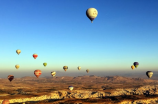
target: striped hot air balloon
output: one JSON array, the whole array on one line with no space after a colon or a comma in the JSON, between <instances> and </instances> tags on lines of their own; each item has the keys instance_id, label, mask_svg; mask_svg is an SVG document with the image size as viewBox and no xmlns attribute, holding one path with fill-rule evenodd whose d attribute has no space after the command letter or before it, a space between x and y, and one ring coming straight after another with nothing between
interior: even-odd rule
<instances>
[{"instance_id":1,"label":"striped hot air balloon","mask_svg":"<svg viewBox=\"0 0 158 104\"><path fill-rule=\"evenodd\" d=\"M39 56L37 54L33 54L33 58L35 59Z\"/></svg>"}]
</instances>

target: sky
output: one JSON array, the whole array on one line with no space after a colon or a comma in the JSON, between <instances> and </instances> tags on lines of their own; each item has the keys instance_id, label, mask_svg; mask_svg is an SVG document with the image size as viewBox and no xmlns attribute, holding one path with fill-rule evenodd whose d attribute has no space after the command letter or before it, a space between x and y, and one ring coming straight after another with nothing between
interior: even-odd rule
<instances>
[{"instance_id":1,"label":"sky","mask_svg":"<svg viewBox=\"0 0 158 104\"><path fill-rule=\"evenodd\" d=\"M145 72L149 70L154 71L158 70L158 5L158 0L85 0L1 0L0 3L0 44L1 48L0 55L0 69L1 71L0 76L11 74L19 75L19 73L25 75L28 71L32 76L35 69L39 69L44 72L59 71L63 72L63 66L69 66L67 72L81 73L81 72L86 74L86 69L90 69L90 72L98 73L111 72L117 74L116 72L131 72L131 65L135 62L139 62L139 67L133 71L143 71ZM86 10L89 8L96 8L98 12L98 15L92 23L86 16ZM36 60L31 56L35 53L39 55ZM17 49L22 50L20 55L15 54ZM18 70L14 69L16 64L21 65ZM76 68L81 65L81 71L79 72ZM46 67L42 66L44 62L48 63Z\"/></svg>"}]
</instances>

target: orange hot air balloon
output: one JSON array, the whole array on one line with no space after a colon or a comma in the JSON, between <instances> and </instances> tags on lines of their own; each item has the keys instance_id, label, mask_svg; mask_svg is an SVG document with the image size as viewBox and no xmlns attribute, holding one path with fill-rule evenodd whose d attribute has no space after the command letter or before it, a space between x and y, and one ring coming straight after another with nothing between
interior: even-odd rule
<instances>
[{"instance_id":1,"label":"orange hot air balloon","mask_svg":"<svg viewBox=\"0 0 158 104\"><path fill-rule=\"evenodd\" d=\"M9 100L4 100L3 99L2 104L9 104L10 103Z\"/></svg>"},{"instance_id":2,"label":"orange hot air balloon","mask_svg":"<svg viewBox=\"0 0 158 104\"><path fill-rule=\"evenodd\" d=\"M42 74L41 70L36 70L35 69L34 74L37 78Z\"/></svg>"},{"instance_id":3,"label":"orange hot air balloon","mask_svg":"<svg viewBox=\"0 0 158 104\"><path fill-rule=\"evenodd\" d=\"M14 76L13 75L9 75L8 78L9 81L11 82L14 78Z\"/></svg>"},{"instance_id":4,"label":"orange hot air balloon","mask_svg":"<svg viewBox=\"0 0 158 104\"><path fill-rule=\"evenodd\" d=\"M135 68L135 66L133 65L131 67L133 71Z\"/></svg>"},{"instance_id":5,"label":"orange hot air balloon","mask_svg":"<svg viewBox=\"0 0 158 104\"><path fill-rule=\"evenodd\" d=\"M34 59L35 59L39 56L37 54L33 54Z\"/></svg>"}]
</instances>

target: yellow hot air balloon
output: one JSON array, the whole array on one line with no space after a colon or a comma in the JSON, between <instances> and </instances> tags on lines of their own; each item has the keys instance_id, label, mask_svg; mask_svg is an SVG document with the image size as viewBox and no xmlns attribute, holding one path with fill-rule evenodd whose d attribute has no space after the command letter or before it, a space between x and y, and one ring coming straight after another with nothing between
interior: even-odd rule
<instances>
[{"instance_id":1,"label":"yellow hot air balloon","mask_svg":"<svg viewBox=\"0 0 158 104\"><path fill-rule=\"evenodd\" d=\"M131 67L133 71L135 68L135 66L133 65Z\"/></svg>"},{"instance_id":2,"label":"yellow hot air balloon","mask_svg":"<svg viewBox=\"0 0 158 104\"><path fill-rule=\"evenodd\" d=\"M19 69L20 66L19 65L15 65L15 68L18 69Z\"/></svg>"},{"instance_id":3,"label":"yellow hot air balloon","mask_svg":"<svg viewBox=\"0 0 158 104\"><path fill-rule=\"evenodd\" d=\"M80 66L77 67L79 71L81 68Z\"/></svg>"},{"instance_id":4,"label":"yellow hot air balloon","mask_svg":"<svg viewBox=\"0 0 158 104\"><path fill-rule=\"evenodd\" d=\"M56 74L56 72L54 71L50 73L52 74L51 75L54 77Z\"/></svg>"},{"instance_id":5,"label":"yellow hot air balloon","mask_svg":"<svg viewBox=\"0 0 158 104\"><path fill-rule=\"evenodd\" d=\"M16 50L16 53L19 55L21 52L21 50Z\"/></svg>"},{"instance_id":6,"label":"yellow hot air balloon","mask_svg":"<svg viewBox=\"0 0 158 104\"><path fill-rule=\"evenodd\" d=\"M89 69L87 69L86 72L89 73Z\"/></svg>"},{"instance_id":7,"label":"yellow hot air balloon","mask_svg":"<svg viewBox=\"0 0 158 104\"><path fill-rule=\"evenodd\" d=\"M97 17L98 13L97 9L93 8L89 8L88 10L87 8L86 14L87 16L91 21L93 24L93 20Z\"/></svg>"},{"instance_id":8,"label":"yellow hot air balloon","mask_svg":"<svg viewBox=\"0 0 158 104\"><path fill-rule=\"evenodd\" d=\"M66 72L68 68L68 66L65 66L63 68Z\"/></svg>"}]
</instances>

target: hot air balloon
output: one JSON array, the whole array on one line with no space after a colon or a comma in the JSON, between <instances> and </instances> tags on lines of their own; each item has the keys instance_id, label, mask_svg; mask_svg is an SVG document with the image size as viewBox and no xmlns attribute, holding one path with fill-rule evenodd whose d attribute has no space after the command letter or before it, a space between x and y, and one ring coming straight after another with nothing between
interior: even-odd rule
<instances>
[{"instance_id":1,"label":"hot air balloon","mask_svg":"<svg viewBox=\"0 0 158 104\"><path fill-rule=\"evenodd\" d=\"M89 73L89 69L87 69L86 72Z\"/></svg>"},{"instance_id":2,"label":"hot air balloon","mask_svg":"<svg viewBox=\"0 0 158 104\"><path fill-rule=\"evenodd\" d=\"M131 67L133 71L135 67L135 66L133 64Z\"/></svg>"},{"instance_id":3,"label":"hot air balloon","mask_svg":"<svg viewBox=\"0 0 158 104\"><path fill-rule=\"evenodd\" d=\"M54 71L50 73L52 74L51 75L54 77L56 74L56 72Z\"/></svg>"},{"instance_id":4,"label":"hot air balloon","mask_svg":"<svg viewBox=\"0 0 158 104\"><path fill-rule=\"evenodd\" d=\"M72 86L70 86L68 87L70 91L72 91L74 87Z\"/></svg>"},{"instance_id":5,"label":"hot air balloon","mask_svg":"<svg viewBox=\"0 0 158 104\"><path fill-rule=\"evenodd\" d=\"M18 69L19 69L20 66L19 65L15 65L15 68Z\"/></svg>"},{"instance_id":6,"label":"hot air balloon","mask_svg":"<svg viewBox=\"0 0 158 104\"><path fill-rule=\"evenodd\" d=\"M68 68L68 66L65 66L63 68L66 72Z\"/></svg>"},{"instance_id":7,"label":"hot air balloon","mask_svg":"<svg viewBox=\"0 0 158 104\"><path fill-rule=\"evenodd\" d=\"M134 62L133 64L135 67L136 69L139 65L139 63L138 62Z\"/></svg>"},{"instance_id":8,"label":"hot air balloon","mask_svg":"<svg viewBox=\"0 0 158 104\"><path fill-rule=\"evenodd\" d=\"M35 59L39 56L37 54L33 54L33 58Z\"/></svg>"},{"instance_id":9,"label":"hot air balloon","mask_svg":"<svg viewBox=\"0 0 158 104\"><path fill-rule=\"evenodd\" d=\"M79 71L81 68L80 66L77 67Z\"/></svg>"},{"instance_id":10,"label":"hot air balloon","mask_svg":"<svg viewBox=\"0 0 158 104\"><path fill-rule=\"evenodd\" d=\"M151 78L153 74L153 72L151 71L147 71L146 74L148 77L149 78Z\"/></svg>"},{"instance_id":11,"label":"hot air balloon","mask_svg":"<svg viewBox=\"0 0 158 104\"><path fill-rule=\"evenodd\" d=\"M43 64L46 68L47 64L47 63L43 63Z\"/></svg>"},{"instance_id":12,"label":"hot air balloon","mask_svg":"<svg viewBox=\"0 0 158 104\"><path fill-rule=\"evenodd\" d=\"M13 75L9 75L8 78L9 81L11 82L14 78L14 76Z\"/></svg>"},{"instance_id":13,"label":"hot air balloon","mask_svg":"<svg viewBox=\"0 0 158 104\"><path fill-rule=\"evenodd\" d=\"M98 13L98 11L94 8L89 8L88 10L87 8L86 14L87 16L91 21L93 24L93 20L97 17Z\"/></svg>"},{"instance_id":14,"label":"hot air balloon","mask_svg":"<svg viewBox=\"0 0 158 104\"><path fill-rule=\"evenodd\" d=\"M21 50L16 50L16 53L19 55L21 52Z\"/></svg>"},{"instance_id":15,"label":"hot air balloon","mask_svg":"<svg viewBox=\"0 0 158 104\"><path fill-rule=\"evenodd\" d=\"M10 103L9 100L4 100L3 99L2 104L9 104Z\"/></svg>"},{"instance_id":16,"label":"hot air balloon","mask_svg":"<svg viewBox=\"0 0 158 104\"><path fill-rule=\"evenodd\" d=\"M37 78L42 74L41 70L36 70L35 69L34 74Z\"/></svg>"}]
</instances>

